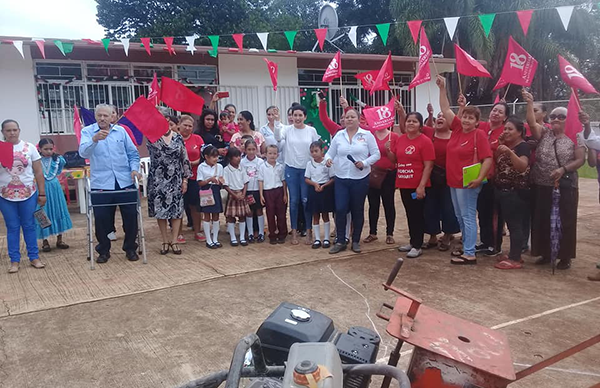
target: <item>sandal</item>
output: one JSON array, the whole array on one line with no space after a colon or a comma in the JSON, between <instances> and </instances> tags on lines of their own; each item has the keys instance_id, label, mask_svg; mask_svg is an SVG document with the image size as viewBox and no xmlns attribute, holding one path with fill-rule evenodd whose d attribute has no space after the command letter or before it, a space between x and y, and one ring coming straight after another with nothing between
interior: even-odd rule
<instances>
[{"instance_id":1,"label":"sandal","mask_svg":"<svg viewBox=\"0 0 600 388\"><path fill-rule=\"evenodd\" d=\"M440 241L440 243L438 247L438 250L444 252L449 250L450 248L450 244L445 243L442 241Z\"/></svg>"},{"instance_id":2,"label":"sandal","mask_svg":"<svg viewBox=\"0 0 600 388\"><path fill-rule=\"evenodd\" d=\"M297 231L292 231L292 237L291 244L293 245L297 245L299 244L298 235Z\"/></svg>"},{"instance_id":3,"label":"sandal","mask_svg":"<svg viewBox=\"0 0 600 388\"><path fill-rule=\"evenodd\" d=\"M160 250L160 254L162 255L166 255L169 251L170 244L168 243L163 243L162 245L162 249Z\"/></svg>"},{"instance_id":4,"label":"sandal","mask_svg":"<svg viewBox=\"0 0 600 388\"><path fill-rule=\"evenodd\" d=\"M47 240L44 240L42 246L42 251L47 253L51 251L51 248ZM58 244L57 245L58 247Z\"/></svg>"},{"instance_id":5,"label":"sandal","mask_svg":"<svg viewBox=\"0 0 600 388\"><path fill-rule=\"evenodd\" d=\"M519 269L523 268L522 264L519 263L511 260L503 260L496 264L495 265L494 267L498 269L504 269L502 270L511 269Z\"/></svg>"},{"instance_id":6,"label":"sandal","mask_svg":"<svg viewBox=\"0 0 600 388\"><path fill-rule=\"evenodd\" d=\"M456 257L461 257L464 253L465 252L461 249L455 249L455 250L451 252L451 256Z\"/></svg>"},{"instance_id":7,"label":"sandal","mask_svg":"<svg viewBox=\"0 0 600 388\"><path fill-rule=\"evenodd\" d=\"M56 243L56 247L60 249L69 249L69 245L65 243L62 241Z\"/></svg>"},{"instance_id":8,"label":"sandal","mask_svg":"<svg viewBox=\"0 0 600 388\"><path fill-rule=\"evenodd\" d=\"M370 234L362 241L365 243L370 243L375 241L379 238L375 235Z\"/></svg>"},{"instance_id":9,"label":"sandal","mask_svg":"<svg viewBox=\"0 0 600 388\"><path fill-rule=\"evenodd\" d=\"M456 265L473 265L477 264L477 259L469 259L462 255L451 259L451 264Z\"/></svg>"},{"instance_id":10,"label":"sandal","mask_svg":"<svg viewBox=\"0 0 600 388\"><path fill-rule=\"evenodd\" d=\"M177 243L171 243L169 245L175 255L180 255L182 254L182 250L179 248Z\"/></svg>"},{"instance_id":11,"label":"sandal","mask_svg":"<svg viewBox=\"0 0 600 388\"><path fill-rule=\"evenodd\" d=\"M425 250L439 246L438 245L437 239L435 243L430 241L424 244L423 244L421 248Z\"/></svg>"},{"instance_id":12,"label":"sandal","mask_svg":"<svg viewBox=\"0 0 600 388\"><path fill-rule=\"evenodd\" d=\"M386 241L385 239L386 244L395 244L395 241L393 237L391 236L386 236Z\"/></svg>"}]
</instances>

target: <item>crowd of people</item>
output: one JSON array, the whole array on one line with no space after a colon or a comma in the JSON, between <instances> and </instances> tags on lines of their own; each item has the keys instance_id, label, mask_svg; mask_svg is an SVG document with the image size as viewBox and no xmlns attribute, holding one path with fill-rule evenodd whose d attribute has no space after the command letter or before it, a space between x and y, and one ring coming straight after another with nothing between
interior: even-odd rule
<instances>
[{"instance_id":1,"label":"crowd of people","mask_svg":"<svg viewBox=\"0 0 600 388\"><path fill-rule=\"evenodd\" d=\"M565 133L566 108L557 108L549 112L526 91L521 95L527 103L526 121L511 115L504 101L494 105L486 121L477 107L467 106L465 96L458 97L459 112L451 110L444 77L438 76L441 110L436 117L430 104L425 119L420 112L405 112L399 101L395 101L400 127L371 131L363 115L341 98L343 113L340 124L328 118L323 100L319 104L321 121L332 136L328 149L315 128L306 123L306 108L295 102L287 111L287 124L281 123L279 107L272 106L267 109L268 122L258 129L251 111L238 111L231 103L217 114L218 94L198 118L185 114L178 117L166 115L170 128L159 140L147 144L150 160L148 175L148 216L157 219L162 241L160 254L182 254L184 213L197 241L203 242L209 250L223 247L219 234L223 212L231 247L261 243L298 245L305 232L305 243L314 249L327 248L332 255L348 248L361 253L361 243L372 243L378 239L377 229L381 203L385 211L385 244L395 245L394 232L396 220L395 193L399 191L411 237L397 248L409 258L418 258L427 248L450 252L453 265L475 265L478 253L497 258L496 269L522 269L522 254L530 249L538 266L556 262L556 269L568 269L576 255L578 191L578 170L588 158L589 165L599 166L600 137L591 130L588 114L578 112L583 131L575 144ZM10 273L19 271L19 232L23 231L31 266L42 269L36 238L42 240L42 251L50 251L49 236L57 235L56 248L68 249L61 235L72 227L58 178L65 160L54 152L52 140L42 139L37 147L19 139L19 126L13 119L2 122L4 140L13 144L14 160L12 169L0 169L0 208L7 226ZM90 161L90 183L94 205L97 263L109 261L116 205L135 201L134 183L139 176L140 154L126 130L115 122L116 111L106 104L95 108L96 123L82 129L79 154ZM122 248L131 262L137 260L137 214L135 204L120 205L125 236ZM44 209L52 226L44 228L34 221L37 209ZM511 248L502 255L503 226L507 225ZM367 199L369 234L361 240ZM331 213L335 223L335 232L331 232ZM588 277L600 281L600 273Z\"/></svg>"}]
</instances>

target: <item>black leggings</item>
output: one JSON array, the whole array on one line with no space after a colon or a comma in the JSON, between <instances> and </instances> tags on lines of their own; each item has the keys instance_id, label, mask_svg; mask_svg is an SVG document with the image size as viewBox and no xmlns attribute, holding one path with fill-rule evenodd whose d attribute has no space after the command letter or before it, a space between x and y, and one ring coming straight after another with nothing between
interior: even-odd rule
<instances>
[{"instance_id":1,"label":"black leggings","mask_svg":"<svg viewBox=\"0 0 600 388\"><path fill-rule=\"evenodd\" d=\"M380 211L380 203L383 202L384 211L386 222L386 236L392 236L395 225L395 220L396 214L394 198L395 194L395 187L396 171L392 170L387 172L380 189L370 187L368 192L369 210L369 235L377 235L377 227Z\"/></svg>"},{"instance_id":2,"label":"black leggings","mask_svg":"<svg viewBox=\"0 0 600 388\"><path fill-rule=\"evenodd\" d=\"M412 195L415 191L415 189L400 189L401 197L405 210L409 229L410 241L411 246L416 249L421 249L423 244L425 228L424 207L425 200L412 199Z\"/></svg>"}]
</instances>

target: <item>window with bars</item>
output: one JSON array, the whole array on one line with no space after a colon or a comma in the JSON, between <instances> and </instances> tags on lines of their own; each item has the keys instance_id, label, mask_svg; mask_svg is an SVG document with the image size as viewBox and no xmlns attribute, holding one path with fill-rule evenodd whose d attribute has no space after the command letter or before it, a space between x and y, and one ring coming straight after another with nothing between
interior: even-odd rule
<instances>
[{"instance_id":1,"label":"window with bars","mask_svg":"<svg viewBox=\"0 0 600 388\"><path fill-rule=\"evenodd\" d=\"M43 79L62 80L71 80L74 78L81 80L82 78L82 67L80 63L62 63L40 62L36 62L36 74L39 78Z\"/></svg>"},{"instance_id":2,"label":"window with bars","mask_svg":"<svg viewBox=\"0 0 600 388\"><path fill-rule=\"evenodd\" d=\"M173 70L173 66L160 66L138 65L133 65L133 75L138 82L151 82L155 73L159 79L163 76L174 78Z\"/></svg>"},{"instance_id":3,"label":"window with bars","mask_svg":"<svg viewBox=\"0 0 600 388\"><path fill-rule=\"evenodd\" d=\"M182 66L177 67L178 78L183 82L187 84L204 85L210 85L217 84L217 68L214 66L200 66L194 65L192 66L188 65Z\"/></svg>"}]
</instances>

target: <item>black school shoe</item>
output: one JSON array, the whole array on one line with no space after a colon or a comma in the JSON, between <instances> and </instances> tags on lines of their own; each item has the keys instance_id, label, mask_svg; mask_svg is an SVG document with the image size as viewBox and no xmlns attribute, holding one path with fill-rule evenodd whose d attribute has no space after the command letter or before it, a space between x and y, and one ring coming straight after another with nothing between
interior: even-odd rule
<instances>
[{"instance_id":1,"label":"black school shoe","mask_svg":"<svg viewBox=\"0 0 600 388\"><path fill-rule=\"evenodd\" d=\"M330 249L331 244L329 240L324 240L322 244L322 248L328 249L329 247Z\"/></svg>"},{"instance_id":2,"label":"black school shoe","mask_svg":"<svg viewBox=\"0 0 600 388\"><path fill-rule=\"evenodd\" d=\"M270 238L269 241L270 244L273 245L277 244L278 242L279 241L275 238Z\"/></svg>"},{"instance_id":3,"label":"black school shoe","mask_svg":"<svg viewBox=\"0 0 600 388\"><path fill-rule=\"evenodd\" d=\"M97 263L105 263L109 260L110 256L110 254L100 254L96 260Z\"/></svg>"},{"instance_id":4,"label":"black school shoe","mask_svg":"<svg viewBox=\"0 0 600 388\"><path fill-rule=\"evenodd\" d=\"M312 245L312 249L316 249L320 248L322 244L321 243L319 240L316 240Z\"/></svg>"},{"instance_id":5,"label":"black school shoe","mask_svg":"<svg viewBox=\"0 0 600 388\"><path fill-rule=\"evenodd\" d=\"M133 251L128 251L126 252L126 256L129 261L135 261L139 260L139 256L137 254L135 250L131 250Z\"/></svg>"},{"instance_id":6,"label":"black school shoe","mask_svg":"<svg viewBox=\"0 0 600 388\"><path fill-rule=\"evenodd\" d=\"M265 241L265 239L264 235L260 234L259 234L256 241L258 242L256 243L261 243Z\"/></svg>"},{"instance_id":7,"label":"black school shoe","mask_svg":"<svg viewBox=\"0 0 600 388\"><path fill-rule=\"evenodd\" d=\"M284 244L286 240L286 238L285 237L281 237L277 239L277 243L280 244Z\"/></svg>"}]
</instances>

